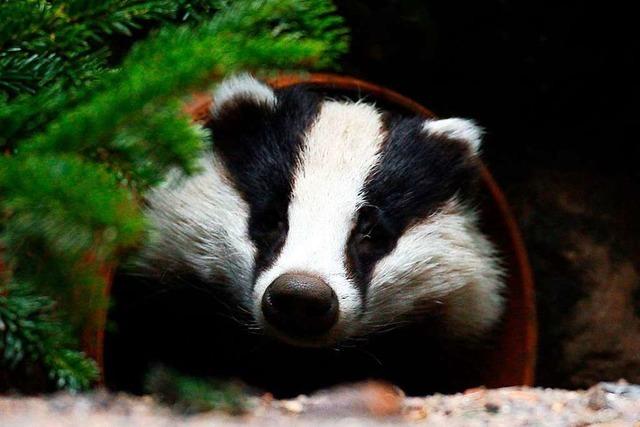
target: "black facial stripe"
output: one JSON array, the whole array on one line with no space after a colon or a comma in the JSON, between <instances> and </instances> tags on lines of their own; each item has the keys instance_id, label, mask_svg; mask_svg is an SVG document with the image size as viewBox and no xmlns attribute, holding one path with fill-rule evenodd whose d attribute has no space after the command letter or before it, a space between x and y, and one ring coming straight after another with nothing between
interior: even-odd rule
<instances>
[{"instance_id":1,"label":"black facial stripe","mask_svg":"<svg viewBox=\"0 0 640 427\"><path fill-rule=\"evenodd\" d=\"M356 225L350 237L347 249L348 269L364 294L375 264L394 249L400 236L412 224L427 217L458 193L463 200L471 196L477 177L477 161L470 154L468 146L462 141L453 140L443 136L427 135L423 130L424 118L389 118L386 124L388 134L381 153L380 160L366 181L364 191L366 206L359 212ZM371 223L375 223L378 230L370 233ZM362 240L363 231L374 237Z\"/></svg>"},{"instance_id":2,"label":"black facial stripe","mask_svg":"<svg viewBox=\"0 0 640 427\"><path fill-rule=\"evenodd\" d=\"M292 190L292 178L298 163L304 135L318 113L320 102L317 96L299 87L293 87L275 91L278 102L277 107L273 109L248 99L241 99L233 105L224 108L217 117L208 123L214 139L214 148L221 156L239 192L250 207L249 236L257 247L256 266L255 274L272 264L285 241L288 229L288 221L287 212Z\"/></svg>"}]
</instances>

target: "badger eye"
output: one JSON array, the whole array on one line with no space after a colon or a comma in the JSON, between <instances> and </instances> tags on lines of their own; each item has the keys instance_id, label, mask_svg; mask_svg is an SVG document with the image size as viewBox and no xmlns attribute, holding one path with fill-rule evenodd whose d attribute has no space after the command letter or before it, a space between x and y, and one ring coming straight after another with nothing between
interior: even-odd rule
<instances>
[{"instance_id":1,"label":"badger eye","mask_svg":"<svg viewBox=\"0 0 640 427\"><path fill-rule=\"evenodd\" d=\"M354 234L354 243L360 256L370 258L380 257L389 251L392 242L390 230L386 225L381 213L376 207L365 207L361 209Z\"/></svg>"},{"instance_id":2,"label":"badger eye","mask_svg":"<svg viewBox=\"0 0 640 427\"><path fill-rule=\"evenodd\" d=\"M384 240L384 234L382 233L376 232L376 226L371 226L370 228L366 228L358 231L356 235L356 241L359 250L361 254L374 255L378 252L382 252Z\"/></svg>"}]
</instances>

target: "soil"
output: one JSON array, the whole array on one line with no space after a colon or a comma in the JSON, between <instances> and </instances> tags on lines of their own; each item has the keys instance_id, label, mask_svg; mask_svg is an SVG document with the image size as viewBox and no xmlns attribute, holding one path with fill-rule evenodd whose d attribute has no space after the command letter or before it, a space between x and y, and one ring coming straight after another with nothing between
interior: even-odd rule
<instances>
[{"instance_id":1,"label":"soil","mask_svg":"<svg viewBox=\"0 0 640 427\"><path fill-rule=\"evenodd\" d=\"M411 425L434 426L529 426L534 425L557 426L640 426L640 386L621 381L616 383L602 383L582 391L517 387L490 390L479 388L452 395L434 395L426 397L406 397L399 389L383 383L369 382L337 387L291 400L275 400L268 395L251 398L250 408L245 414L235 416L213 411L189 416L172 412L170 408L158 404L150 397L111 393L103 390L81 395L63 393L40 397L0 397L0 424L4 427L31 426L173 426L236 425L277 426L281 425L318 426L327 425L340 426Z\"/></svg>"}]
</instances>

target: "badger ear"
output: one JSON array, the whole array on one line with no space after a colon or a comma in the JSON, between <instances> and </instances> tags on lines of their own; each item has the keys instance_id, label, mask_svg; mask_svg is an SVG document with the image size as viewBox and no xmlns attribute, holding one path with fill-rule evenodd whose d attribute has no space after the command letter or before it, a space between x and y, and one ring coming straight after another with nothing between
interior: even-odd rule
<instances>
[{"instance_id":1,"label":"badger ear","mask_svg":"<svg viewBox=\"0 0 640 427\"><path fill-rule=\"evenodd\" d=\"M213 96L213 104L211 110L213 118L217 118L226 111L233 110L247 106L272 110L276 107L277 99L272 88L259 81L249 74L241 74L229 78L220 83L214 91Z\"/></svg>"},{"instance_id":2,"label":"badger ear","mask_svg":"<svg viewBox=\"0 0 640 427\"><path fill-rule=\"evenodd\" d=\"M482 136L484 132L482 128L477 125L473 120L458 118L448 118L450 119L430 120L426 120L423 126L423 130L429 135L437 137L443 137L464 143L469 149L472 155L477 155L480 149Z\"/></svg>"}]
</instances>

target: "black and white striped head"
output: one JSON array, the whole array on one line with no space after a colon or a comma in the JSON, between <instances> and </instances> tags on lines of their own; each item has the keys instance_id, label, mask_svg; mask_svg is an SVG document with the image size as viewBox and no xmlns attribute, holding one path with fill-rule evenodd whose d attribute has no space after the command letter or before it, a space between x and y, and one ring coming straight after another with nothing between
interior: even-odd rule
<instances>
[{"instance_id":1,"label":"black and white striped head","mask_svg":"<svg viewBox=\"0 0 640 427\"><path fill-rule=\"evenodd\" d=\"M215 92L210 126L214 141L213 150L202 159L203 172L194 178L175 179L148 196L148 214L156 229L155 237L142 254L147 269L194 272L208 284L223 283L266 332L295 345L330 346L352 337L363 336L435 312L442 318L443 333L458 337L472 337L485 333L502 314L501 275L493 247L479 231L472 197L479 171L477 158L482 132L473 122L461 119L426 120L418 117L392 117L363 102L342 102L324 99L300 86L275 90L245 74L223 82Z\"/></svg>"}]
</instances>

